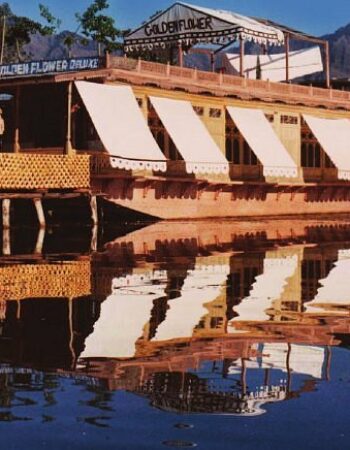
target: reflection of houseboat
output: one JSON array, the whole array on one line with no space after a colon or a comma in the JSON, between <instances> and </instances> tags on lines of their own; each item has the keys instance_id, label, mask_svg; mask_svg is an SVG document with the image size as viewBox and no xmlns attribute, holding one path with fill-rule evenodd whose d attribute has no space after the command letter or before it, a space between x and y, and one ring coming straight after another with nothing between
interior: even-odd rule
<instances>
[{"instance_id":1,"label":"reflection of houseboat","mask_svg":"<svg viewBox=\"0 0 350 450\"><path fill-rule=\"evenodd\" d=\"M324 46L328 55L327 43L268 21L256 20L236 15L178 3L128 36L125 43L127 52L165 51L176 42L187 48L198 42L232 43L235 39L241 43L239 57L240 74L245 75L244 41L253 40L266 48L274 44L285 44L284 67L288 83L278 83L263 79L246 78L223 73L210 72L130 58L108 57L104 60L93 59L67 61L63 64L29 63L9 67L1 72L1 89L13 95L13 100L4 106L7 130L3 145L6 151L14 150L15 154L1 154L1 188L6 221L10 198L21 194L34 199L41 222L43 218L40 200L46 202L52 197L92 195L93 218L96 222L94 195L101 195L124 212L132 211L160 218L184 218L334 213L347 212L350 204L348 148L350 137L350 97L348 92L329 89L329 57L325 62L328 89L289 83L293 70L293 52L289 52L289 40L302 39ZM183 62L182 51L179 47L179 65Z\"/></svg>"}]
</instances>

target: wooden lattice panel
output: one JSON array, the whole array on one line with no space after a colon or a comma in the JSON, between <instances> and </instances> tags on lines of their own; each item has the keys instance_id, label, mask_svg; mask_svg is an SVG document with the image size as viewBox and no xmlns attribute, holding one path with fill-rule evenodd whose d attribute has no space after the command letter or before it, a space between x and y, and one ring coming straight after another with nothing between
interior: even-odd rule
<instances>
[{"instance_id":1,"label":"wooden lattice panel","mask_svg":"<svg viewBox=\"0 0 350 450\"><path fill-rule=\"evenodd\" d=\"M91 295L91 276L90 261L77 261L75 262L69 262L50 264L25 264L0 267L0 301L17 300L28 298L74 298Z\"/></svg>"},{"instance_id":2,"label":"wooden lattice panel","mask_svg":"<svg viewBox=\"0 0 350 450\"><path fill-rule=\"evenodd\" d=\"M88 189L90 185L89 155L49 155L27 154L0 154L0 189L7 190L15 190L19 189L24 190L47 189Z\"/></svg>"}]
</instances>

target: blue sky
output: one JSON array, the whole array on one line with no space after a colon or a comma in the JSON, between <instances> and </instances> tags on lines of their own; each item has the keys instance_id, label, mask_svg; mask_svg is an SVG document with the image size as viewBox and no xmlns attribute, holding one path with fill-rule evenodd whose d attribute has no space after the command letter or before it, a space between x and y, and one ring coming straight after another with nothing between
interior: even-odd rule
<instances>
[{"instance_id":1,"label":"blue sky","mask_svg":"<svg viewBox=\"0 0 350 450\"><path fill-rule=\"evenodd\" d=\"M253 16L267 17L285 24L315 35L320 35L335 31L340 27L350 23L350 0L335 0L331 1L321 0L240 0L190 0L188 3L217 8L226 9ZM39 2L47 5L54 14L62 19L62 29L74 30L76 26L74 19L74 13L83 11L93 0L7 0L14 12L19 15L26 15L34 19L39 19L38 8ZM123 28L134 28L157 10L165 8L175 2L166 0L109 0L110 8L110 15L115 18L117 26Z\"/></svg>"}]
</instances>

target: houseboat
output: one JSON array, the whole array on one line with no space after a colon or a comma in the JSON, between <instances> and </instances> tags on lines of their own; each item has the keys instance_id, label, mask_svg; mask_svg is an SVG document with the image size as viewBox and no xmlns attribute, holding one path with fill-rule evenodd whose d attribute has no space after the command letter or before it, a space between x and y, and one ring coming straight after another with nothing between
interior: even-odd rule
<instances>
[{"instance_id":1,"label":"houseboat","mask_svg":"<svg viewBox=\"0 0 350 450\"><path fill-rule=\"evenodd\" d=\"M9 226L10 201L24 197L33 200L41 225L45 224L49 202L55 199L82 197L90 200L93 222L98 220L97 202L115 207L115 219L136 214L140 217L154 219L183 219L348 213L350 209L350 92L330 88L329 43L265 19L258 19L177 2L125 37L126 56L79 58L5 65L0 67L0 93L11 99L1 101L6 128L0 160L0 185L4 227ZM325 88L294 84L290 80L312 72L307 61L315 56L315 71L325 68ZM183 66L191 53L204 53L203 44L216 45L216 50L207 51L213 72ZM306 56L289 47L295 38L319 47L305 50ZM217 71L219 57L234 42L239 43L239 52L233 57L227 57ZM262 49L254 67L251 54L246 54L246 41ZM152 55L168 56L169 63L147 61Z\"/></svg>"}]
</instances>

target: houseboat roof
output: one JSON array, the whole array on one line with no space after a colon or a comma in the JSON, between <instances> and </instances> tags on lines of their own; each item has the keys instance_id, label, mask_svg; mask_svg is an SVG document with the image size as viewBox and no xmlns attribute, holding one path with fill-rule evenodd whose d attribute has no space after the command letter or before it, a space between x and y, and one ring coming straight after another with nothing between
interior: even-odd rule
<instances>
[{"instance_id":1,"label":"houseboat roof","mask_svg":"<svg viewBox=\"0 0 350 450\"><path fill-rule=\"evenodd\" d=\"M169 45L181 43L185 45L190 45L202 42L221 44L240 39L257 42L261 44L280 45L284 43L284 33L277 27L260 22L256 19L229 11L213 9L181 2L176 2L167 9L154 16L148 21L127 35L125 39L125 51L142 50L165 47Z\"/></svg>"}]
</instances>

